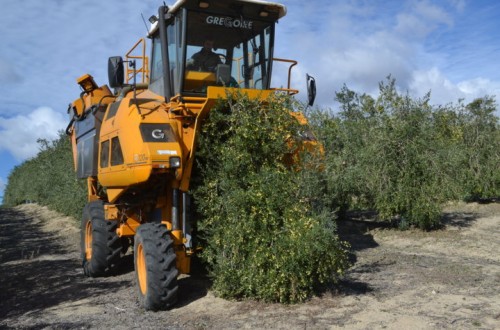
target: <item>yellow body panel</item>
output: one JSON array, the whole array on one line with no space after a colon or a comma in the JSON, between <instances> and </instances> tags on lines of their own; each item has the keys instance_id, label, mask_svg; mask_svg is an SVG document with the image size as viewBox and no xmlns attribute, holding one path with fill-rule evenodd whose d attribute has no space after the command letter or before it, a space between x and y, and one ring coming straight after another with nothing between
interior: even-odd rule
<instances>
[{"instance_id":1,"label":"yellow body panel","mask_svg":"<svg viewBox=\"0 0 500 330\"><path fill-rule=\"evenodd\" d=\"M158 100L143 99L142 97L151 95L144 93L138 93L137 106L134 99L127 97L122 100L117 110L109 106L101 126L99 153L108 152L102 150L103 142L109 141L118 136L123 156L123 164L116 165L106 164L108 165L99 164L98 177L100 183L105 187L124 188L146 182L149 178L154 168L168 168L170 155L182 158L183 153L178 142L180 140L179 133L178 121L170 118L165 104ZM161 143L155 142L148 143L143 141L140 130L139 124L150 124L163 123L170 124L178 141ZM112 115L113 110L116 114Z\"/></svg>"},{"instance_id":2,"label":"yellow body panel","mask_svg":"<svg viewBox=\"0 0 500 330\"><path fill-rule=\"evenodd\" d=\"M187 71L186 72L185 83L184 88L187 90L195 90L203 88L216 83L216 77L214 73L210 72Z\"/></svg>"}]
</instances>

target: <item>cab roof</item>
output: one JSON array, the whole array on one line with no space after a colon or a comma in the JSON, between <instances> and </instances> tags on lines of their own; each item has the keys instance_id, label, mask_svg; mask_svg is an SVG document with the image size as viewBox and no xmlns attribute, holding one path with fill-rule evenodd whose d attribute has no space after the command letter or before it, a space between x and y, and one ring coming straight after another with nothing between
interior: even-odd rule
<instances>
[{"instance_id":1,"label":"cab roof","mask_svg":"<svg viewBox=\"0 0 500 330\"><path fill-rule=\"evenodd\" d=\"M183 8L194 10L201 10L221 14L238 16L242 16L255 19L260 19L266 21L276 21L286 15L287 10L284 5L278 3L260 0L178 0L174 4L168 7L168 14L175 15ZM158 28L157 22L152 24L149 34L150 35L155 32ZM201 3L208 4L207 8L202 8Z\"/></svg>"},{"instance_id":2,"label":"cab roof","mask_svg":"<svg viewBox=\"0 0 500 330\"><path fill-rule=\"evenodd\" d=\"M272 12L277 14L276 20L286 15L286 7L283 5L278 3L260 0L207 0L203 1L195 0L178 0L175 4L170 7L169 13L174 14L179 11L180 8L185 7L193 9L200 9L200 2L204 2L209 4L209 8L213 5L218 8L228 8L233 7L236 5L243 5L248 4L252 5L261 6L260 10L267 11L271 14Z\"/></svg>"}]
</instances>

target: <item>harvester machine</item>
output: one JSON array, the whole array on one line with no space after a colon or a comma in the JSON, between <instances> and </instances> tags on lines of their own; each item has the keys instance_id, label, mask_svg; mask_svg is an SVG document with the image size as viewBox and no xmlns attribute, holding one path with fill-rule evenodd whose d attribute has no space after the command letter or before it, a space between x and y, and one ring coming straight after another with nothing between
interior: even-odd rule
<instances>
[{"instance_id":1,"label":"harvester machine","mask_svg":"<svg viewBox=\"0 0 500 330\"><path fill-rule=\"evenodd\" d=\"M71 120L67 130L72 142L75 168L78 178L87 179L88 202L83 211L81 227L81 248L84 273L92 277L101 276L113 270L129 247L133 246L135 268L139 299L146 310L166 309L175 304L178 296L178 275L190 273L190 260L196 250L191 237L190 202L189 186L196 148L196 138L205 117L219 98L226 98L229 92L238 92L252 98L266 99L273 93L296 94L297 90L290 89L290 71L288 71L288 86L271 89L271 75L274 63L283 62L291 68L296 61L273 58L275 23L287 13L284 5L258 0L178 0L173 6L160 6L157 14L150 17L151 28L146 39L140 39L124 57L110 57L108 61L109 85L98 86L90 74L83 75L77 81L82 90L79 97L68 108ZM315 91L314 80L308 76L309 102L313 102Z\"/></svg>"}]
</instances>

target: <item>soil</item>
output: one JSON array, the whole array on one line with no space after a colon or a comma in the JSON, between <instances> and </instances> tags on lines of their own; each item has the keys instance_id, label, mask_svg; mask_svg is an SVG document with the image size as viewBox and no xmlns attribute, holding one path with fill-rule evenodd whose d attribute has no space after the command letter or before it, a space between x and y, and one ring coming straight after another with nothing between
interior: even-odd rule
<instances>
[{"instance_id":1,"label":"soil","mask_svg":"<svg viewBox=\"0 0 500 330\"><path fill-rule=\"evenodd\" d=\"M401 231L381 226L359 215L357 219L340 223L340 235L352 245L352 267L338 286L302 304L292 305L269 304L253 301L229 301L216 297L210 290L210 280L201 273L179 278L181 296L176 308L163 312L146 312L138 305L133 264L130 256L113 275L102 278L88 278L83 275L79 247L80 236L77 222L73 218L64 217L46 208L31 204L9 209L0 209L0 328L59 329L216 329L263 328L288 329L500 329L500 203L482 204L472 203L451 205L445 209L445 226L441 230L426 232L415 230Z\"/></svg>"}]
</instances>

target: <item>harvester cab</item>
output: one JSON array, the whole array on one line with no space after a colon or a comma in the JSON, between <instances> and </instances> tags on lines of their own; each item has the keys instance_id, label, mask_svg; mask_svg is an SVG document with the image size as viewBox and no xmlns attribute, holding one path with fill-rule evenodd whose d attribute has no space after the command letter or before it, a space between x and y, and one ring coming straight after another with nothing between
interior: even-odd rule
<instances>
[{"instance_id":1,"label":"harvester cab","mask_svg":"<svg viewBox=\"0 0 500 330\"><path fill-rule=\"evenodd\" d=\"M81 247L84 272L89 276L100 276L113 268L130 245L134 245L134 256L140 300L145 308L155 310L168 308L174 304L178 295L177 274L190 272L190 258L195 251L191 240L189 183L194 160L197 134L204 118L219 98L226 98L228 91L236 90L253 98L266 99L275 92L294 94L299 91L290 88L291 68L298 62L273 58L275 23L287 13L283 5L260 0L178 0L172 7L161 6L157 14L149 18L152 25L148 35L150 41L150 54L146 56L146 41L142 38L124 57L110 57L108 63L109 86L99 87L88 73L77 80L83 92L68 108L71 118L67 131L72 140L75 169L78 177L87 179L88 203L83 211ZM289 67L287 86L278 88L271 88L272 64L284 61ZM308 76L309 104L313 103L315 92L314 79Z\"/></svg>"},{"instance_id":2,"label":"harvester cab","mask_svg":"<svg viewBox=\"0 0 500 330\"><path fill-rule=\"evenodd\" d=\"M151 18L154 23L150 33L153 45L151 64L150 88L160 95L165 96L167 100L177 95L193 97L207 95L209 86L239 87L249 89L270 90L275 21L285 15L286 10L284 6L260 1L224 1L178 1L172 8L160 7L158 15Z\"/></svg>"}]
</instances>

